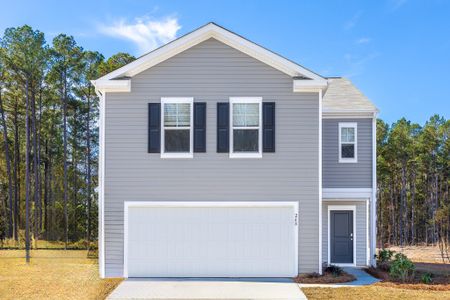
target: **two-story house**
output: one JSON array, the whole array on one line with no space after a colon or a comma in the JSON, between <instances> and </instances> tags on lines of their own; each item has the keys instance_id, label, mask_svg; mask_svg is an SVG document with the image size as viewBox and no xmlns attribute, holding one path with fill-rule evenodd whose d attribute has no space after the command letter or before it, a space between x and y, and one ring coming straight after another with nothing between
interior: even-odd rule
<instances>
[{"instance_id":1,"label":"two-story house","mask_svg":"<svg viewBox=\"0 0 450 300\"><path fill-rule=\"evenodd\" d=\"M321 272L324 264L366 266L374 263L376 204L375 189L376 175L376 107L346 78L325 78L283 57L213 23L210 23L149 53L93 82L100 99L99 238L99 264L101 277L288 277L307 272Z\"/></svg>"}]
</instances>

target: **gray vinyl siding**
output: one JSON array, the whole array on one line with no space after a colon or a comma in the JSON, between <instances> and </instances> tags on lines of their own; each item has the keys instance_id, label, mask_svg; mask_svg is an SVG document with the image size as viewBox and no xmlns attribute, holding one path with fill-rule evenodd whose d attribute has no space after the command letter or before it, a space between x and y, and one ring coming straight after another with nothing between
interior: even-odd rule
<instances>
[{"instance_id":1,"label":"gray vinyl siding","mask_svg":"<svg viewBox=\"0 0 450 300\"><path fill-rule=\"evenodd\" d=\"M356 266L367 266L367 251L368 247L367 242L367 224L366 220L367 216L367 205L365 201L322 201L323 208L322 213L322 233L323 231L322 240L323 244L322 249L322 255L323 263L327 263L328 261L328 205L356 205L356 229L354 229L354 233L356 240Z\"/></svg>"},{"instance_id":2,"label":"gray vinyl siding","mask_svg":"<svg viewBox=\"0 0 450 300\"><path fill-rule=\"evenodd\" d=\"M366 119L323 119L323 188L372 188L372 119L368 118ZM357 122L357 163L339 163L339 122Z\"/></svg>"},{"instance_id":3,"label":"gray vinyl siding","mask_svg":"<svg viewBox=\"0 0 450 300\"><path fill-rule=\"evenodd\" d=\"M105 176L105 254L106 276L123 276L123 213L124 201L299 201L299 272L318 271L319 230L318 145L319 100L317 93L292 93L292 78L269 66L215 40L210 39L179 54L131 78L131 93L106 93L105 145L106 153ZM264 101L276 101L276 153L263 153L262 159L230 159L228 153L216 153L216 102L227 102L231 96L262 96ZM194 153L194 159L161 159L159 154L147 154L147 103L159 102L161 97L194 97L194 101L207 102L207 153Z\"/></svg>"}]
</instances>

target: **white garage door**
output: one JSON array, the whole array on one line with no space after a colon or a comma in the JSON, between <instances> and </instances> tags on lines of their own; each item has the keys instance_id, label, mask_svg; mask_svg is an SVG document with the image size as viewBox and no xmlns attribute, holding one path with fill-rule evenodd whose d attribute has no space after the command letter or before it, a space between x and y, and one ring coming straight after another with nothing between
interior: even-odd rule
<instances>
[{"instance_id":1,"label":"white garage door","mask_svg":"<svg viewBox=\"0 0 450 300\"><path fill-rule=\"evenodd\" d=\"M288 277L297 275L297 203L269 203L265 202L249 203L201 203L197 202L181 203L144 202L146 203L125 202L125 238L124 277Z\"/></svg>"}]
</instances>

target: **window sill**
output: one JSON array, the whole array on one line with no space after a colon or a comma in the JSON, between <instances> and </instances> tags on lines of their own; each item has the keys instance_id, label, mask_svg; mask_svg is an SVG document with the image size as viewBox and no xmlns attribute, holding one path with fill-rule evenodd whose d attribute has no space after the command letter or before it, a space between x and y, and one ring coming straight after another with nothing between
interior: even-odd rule
<instances>
[{"instance_id":1,"label":"window sill","mask_svg":"<svg viewBox=\"0 0 450 300\"><path fill-rule=\"evenodd\" d=\"M358 162L357 159L339 159L339 163L356 163Z\"/></svg>"},{"instance_id":2,"label":"window sill","mask_svg":"<svg viewBox=\"0 0 450 300\"><path fill-rule=\"evenodd\" d=\"M161 153L161 158L166 159L172 159L170 158L179 159L187 158L192 159L193 157L193 153Z\"/></svg>"},{"instance_id":3,"label":"window sill","mask_svg":"<svg viewBox=\"0 0 450 300\"><path fill-rule=\"evenodd\" d=\"M229 156L231 158L262 158L262 153L230 153Z\"/></svg>"}]
</instances>

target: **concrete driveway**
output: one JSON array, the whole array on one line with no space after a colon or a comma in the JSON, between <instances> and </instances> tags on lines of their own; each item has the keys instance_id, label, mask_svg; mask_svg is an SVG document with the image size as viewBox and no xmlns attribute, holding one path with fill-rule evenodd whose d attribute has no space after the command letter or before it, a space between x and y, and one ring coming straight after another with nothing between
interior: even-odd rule
<instances>
[{"instance_id":1,"label":"concrete driveway","mask_svg":"<svg viewBox=\"0 0 450 300\"><path fill-rule=\"evenodd\" d=\"M237 278L229 279L207 279L203 278L199 279L192 278L186 279L171 279L128 279L122 282L111 294L108 298L109 300L128 299L177 300L191 299L206 300L229 299L233 300L242 299L248 300L252 299L257 300L261 299L282 300L300 300L307 299L296 283L289 279L278 279L262 278L252 279L248 278L242 279Z\"/></svg>"}]
</instances>

